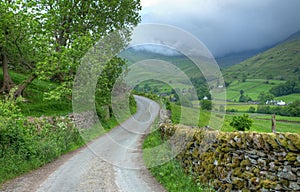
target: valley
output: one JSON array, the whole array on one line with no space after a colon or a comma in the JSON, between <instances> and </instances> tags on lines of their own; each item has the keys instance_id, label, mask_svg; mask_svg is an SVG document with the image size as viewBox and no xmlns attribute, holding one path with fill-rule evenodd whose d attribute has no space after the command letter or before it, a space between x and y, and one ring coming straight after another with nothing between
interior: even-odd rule
<instances>
[{"instance_id":1,"label":"valley","mask_svg":"<svg viewBox=\"0 0 300 192\"><path fill-rule=\"evenodd\" d=\"M149 59L160 61L162 60L176 66L192 79L193 87L189 86L184 82L180 82L175 85L171 80L167 83L154 80L149 80L144 82L140 82L135 91L153 94L170 101L172 108L174 121L177 122L176 117L180 110L176 105L183 105L181 113L189 113L189 119L186 119L185 125L198 125L202 127L207 126L210 114L210 111L202 110L200 102L206 97L211 98L213 103L211 115L216 115L219 113L226 113L223 125L221 130L226 131L235 131L229 124L233 116L245 113L249 114L254 121L253 125L250 131L267 132L271 132L271 115L276 113L277 125L277 131L282 132L291 132L300 133L300 129L299 125L300 119L300 106L296 105L293 113L287 112L290 104L294 103L300 99L300 51L300 32L292 35L284 41L278 43L272 47L257 51L252 51L252 58L250 53L246 54L242 52L240 57L235 54L235 56L229 55L229 59L223 58L233 64L226 64L226 68L220 65L224 81L225 91L217 91L212 95L208 92L209 88L198 68L187 57L180 55L164 55L145 50L137 49L131 49L121 54L132 64ZM292 91L282 95L274 95L274 91L288 87L291 82L294 84ZM199 124L195 123L195 119L199 118L192 115L195 110L201 110L200 120ZM268 100L284 103L284 106L270 105L265 105ZM198 99L192 98L190 90L196 90L198 95ZM241 58L247 58L246 60L236 64ZM178 101L180 95L183 99L183 104ZM226 101L222 100L225 96ZM176 76L173 80L176 81ZM244 55L248 55L248 58Z\"/></svg>"}]
</instances>

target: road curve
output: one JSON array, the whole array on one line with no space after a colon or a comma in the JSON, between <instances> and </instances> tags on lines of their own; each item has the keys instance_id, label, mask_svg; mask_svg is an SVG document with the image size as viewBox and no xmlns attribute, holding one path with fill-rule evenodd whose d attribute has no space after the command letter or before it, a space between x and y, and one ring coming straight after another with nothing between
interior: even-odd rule
<instances>
[{"instance_id":1,"label":"road curve","mask_svg":"<svg viewBox=\"0 0 300 192\"><path fill-rule=\"evenodd\" d=\"M159 113L160 106L151 100L138 96L134 96L137 102L138 110L136 114L121 125L115 128L108 133L95 140L85 148L80 151L57 169L51 174L41 183L36 191L41 192L50 192L91 191L119 191L130 192L165 191L151 176L143 164L142 157L141 143L143 136L147 130Z\"/></svg>"}]
</instances>

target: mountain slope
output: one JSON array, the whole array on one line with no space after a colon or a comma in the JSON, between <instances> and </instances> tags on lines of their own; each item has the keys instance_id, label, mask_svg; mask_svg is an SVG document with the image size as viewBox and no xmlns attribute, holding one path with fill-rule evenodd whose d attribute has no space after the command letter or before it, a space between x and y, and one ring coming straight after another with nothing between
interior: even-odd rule
<instances>
[{"instance_id":1,"label":"mountain slope","mask_svg":"<svg viewBox=\"0 0 300 192\"><path fill-rule=\"evenodd\" d=\"M195 64L187 57L181 54L182 55L167 55L156 53L150 51L144 50L136 50L132 48L129 48L129 49L121 53L119 56L128 60L129 65L145 60L151 59L154 60L164 61L172 64L176 66L186 73L188 77L202 77L202 73L201 72Z\"/></svg>"},{"instance_id":2,"label":"mountain slope","mask_svg":"<svg viewBox=\"0 0 300 192\"><path fill-rule=\"evenodd\" d=\"M274 47L245 61L231 67L224 69L224 75L226 79L240 79L244 78L253 79L279 79L281 80L296 79L300 78L300 31L291 36L286 40Z\"/></svg>"},{"instance_id":3,"label":"mountain slope","mask_svg":"<svg viewBox=\"0 0 300 192\"><path fill-rule=\"evenodd\" d=\"M243 51L244 52L233 53L226 55L222 57L218 57L217 56L216 61L220 67L221 68L227 68L244 61L254 56L259 53L263 52L270 48L271 47L266 47L259 49L255 50Z\"/></svg>"}]
</instances>

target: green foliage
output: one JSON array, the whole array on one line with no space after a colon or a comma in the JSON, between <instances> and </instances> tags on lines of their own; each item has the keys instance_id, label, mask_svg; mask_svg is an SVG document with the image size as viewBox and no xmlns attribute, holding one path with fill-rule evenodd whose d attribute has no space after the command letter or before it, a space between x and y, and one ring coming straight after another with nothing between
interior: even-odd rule
<instances>
[{"instance_id":1,"label":"green foliage","mask_svg":"<svg viewBox=\"0 0 300 192\"><path fill-rule=\"evenodd\" d=\"M201 103L201 109L204 110L211 110L212 108L212 101L208 100L201 100L200 105Z\"/></svg>"},{"instance_id":2,"label":"green foliage","mask_svg":"<svg viewBox=\"0 0 300 192\"><path fill-rule=\"evenodd\" d=\"M207 82L205 78L191 78L191 81L195 88L196 88L196 92L199 100L203 99L205 96L209 99L211 99L211 95L209 91L209 88Z\"/></svg>"},{"instance_id":3,"label":"green foliage","mask_svg":"<svg viewBox=\"0 0 300 192\"><path fill-rule=\"evenodd\" d=\"M287 95L295 93L300 93L300 83L298 81L294 80L290 80L283 84L277 85L279 86L273 87L270 91L270 93L276 96L276 97L281 96Z\"/></svg>"},{"instance_id":4,"label":"green foliage","mask_svg":"<svg viewBox=\"0 0 300 192\"><path fill-rule=\"evenodd\" d=\"M256 107L250 106L248 112L253 113L255 113L256 109L254 108Z\"/></svg>"},{"instance_id":5,"label":"green foliage","mask_svg":"<svg viewBox=\"0 0 300 192\"><path fill-rule=\"evenodd\" d=\"M51 99L46 99L44 93L49 93L58 86L56 83L49 82L36 79L34 82L32 82L24 92L24 98L17 99L17 104L21 111L24 116L35 116L40 117L38 116L61 115L65 115L72 112L71 97L64 97L57 100ZM18 84L26 78L26 74L18 73L14 71L10 71L10 76L14 79L16 84ZM2 71L0 69L0 78L3 77ZM100 98L95 98L98 99Z\"/></svg>"},{"instance_id":6,"label":"green foliage","mask_svg":"<svg viewBox=\"0 0 300 192\"><path fill-rule=\"evenodd\" d=\"M184 170L181 165L179 161L177 159L173 159L161 165L160 165L150 168L150 170L153 176L169 191L179 192L184 191L189 191L193 192L200 191L208 191L208 188L203 186L199 183L196 183L191 176L184 172ZM163 141L158 130L156 130L148 135L145 140L143 144L143 149L152 148L159 145L163 143ZM153 158L157 157L157 154L152 154L152 155L148 157L144 156L144 161L147 162L149 161L149 158Z\"/></svg>"},{"instance_id":7,"label":"green foliage","mask_svg":"<svg viewBox=\"0 0 300 192\"><path fill-rule=\"evenodd\" d=\"M247 114L243 114L242 116L234 116L231 122L230 121L230 126L231 126L237 130L242 131L249 130L251 128L253 121Z\"/></svg>"},{"instance_id":8,"label":"green foliage","mask_svg":"<svg viewBox=\"0 0 300 192\"><path fill-rule=\"evenodd\" d=\"M287 111L290 117L291 116L295 116L300 117L300 100L298 100L292 103L293 104L288 105L287 110Z\"/></svg>"},{"instance_id":9,"label":"green foliage","mask_svg":"<svg viewBox=\"0 0 300 192\"><path fill-rule=\"evenodd\" d=\"M258 97L258 98L260 102L260 104L265 104L266 102L266 101L270 100L268 101L274 100L274 95L270 93L262 92L261 92Z\"/></svg>"},{"instance_id":10,"label":"green foliage","mask_svg":"<svg viewBox=\"0 0 300 192\"><path fill-rule=\"evenodd\" d=\"M168 101L167 100L165 104L166 106L167 111L168 110L172 110L171 103Z\"/></svg>"},{"instance_id":11,"label":"green foliage","mask_svg":"<svg viewBox=\"0 0 300 192\"><path fill-rule=\"evenodd\" d=\"M6 58L15 69L21 70L26 73L31 77L59 82L61 87L57 87L48 94L48 98L58 99L65 96L71 97L70 92L76 71L83 57L94 44L109 33L119 30L123 32L117 42L109 42L111 47L107 50L115 49L120 50L125 46L129 39L131 29L140 22L139 10L141 10L140 1L136 0L116 1L63 1L49 1L39 0L37 1L0 1L0 8L1 19L0 24L0 55ZM11 86L5 85L9 82L12 85L8 73L3 79L4 91L9 91ZM21 83L20 89L23 91L31 81ZM118 68L118 61L111 66ZM108 78L114 78L112 70ZM105 85L111 81L99 81ZM110 58L109 52L104 56ZM103 89L104 93L107 90Z\"/></svg>"},{"instance_id":12,"label":"green foliage","mask_svg":"<svg viewBox=\"0 0 300 192\"><path fill-rule=\"evenodd\" d=\"M66 118L46 118L35 119L33 118L30 120L22 115L19 108L18 108L14 99L7 98L0 102L1 113L0 120L0 183L7 179L9 179L29 170L36 168L52 160L60 155L69 151L84 144L78 131L72 123Z\"/></svg>"},{"instance_id":13,"label":"green foliage","mask_svg":"<svg viewBox=\"0 0 300 192\"><path fill-rule=\"evenodd\" d=\"M269 114L273 114L285 116L300 117L300 102L298 99L287 106L271 106L259 105L257 109L257 113Z\"/></svg>"},{"instance_id":14,"label":"green foliage","mask_svg":"<svg viewBox=\"0 0 300 192\"><path fill-rule=\"evenodd\" d=\"M245 102L252 101L252 99L247 95L241 95L239 98L239 102Z\"/></svg>"},{"instance_id":15,"label":"green foliage","mask_svg":"<svg viewBox=\"0 0 300 192\"><path fill-rule=\"evenodd\" d=\"M246 92L244 90L240 90L240 93L239 102L247 102L252 100L247 94L245 97L244 93ZM245 82L244 80L243 82Z\"/></svg>"}]
</instances>

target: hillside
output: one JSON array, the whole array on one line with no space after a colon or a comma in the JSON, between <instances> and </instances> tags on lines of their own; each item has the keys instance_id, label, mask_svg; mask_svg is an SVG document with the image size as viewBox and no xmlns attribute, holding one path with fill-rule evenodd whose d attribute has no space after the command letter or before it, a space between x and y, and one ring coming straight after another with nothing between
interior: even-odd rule
<instances>
[{"instance_id":1,"label":"hillside","mask_svg":"<svg viewBox=\"0 0 300 192\"><path fill-rule=\"evenodd\" d=\"M144 50L138 50L131 48L130 48L120 54L120 57L124 58L128 61L129 65L133 64L137 62L145 60L152 59L163 61L165 61L172 64L176 66L186 73L188 77L198 77L202 75L200 70L194 64L190 59L183 55L167 55L156 53L150 51Z\"/></svg>"},{"instance_id":2,"label":"hillside","mask_svg":"<svg viewBox=\"0 0 300 192\"><path fill-rule=\"evenodd\" d=\"M221 57L216 57L216 61L218 64L220 68L227 68L244 61L256 55L257 54L262 52L265 51L271 47L265 47L265 48L254 50L245 51L236 53L232 53Z\"/></svg>"},{"instance_id":3,"label":"hillside","mask_svg":"<svg viewBox=\"0 0 300 192\"><path fill-rule=\"evenodd\" d=\"M289 37L289 38L276 46L266 51L238 64L228 68L224 70L224 75L227 80L247 78L245 79L274 79L281 80L296 79L300 78L300 32L298 32Z\"/></svg>"}]
</instances>

